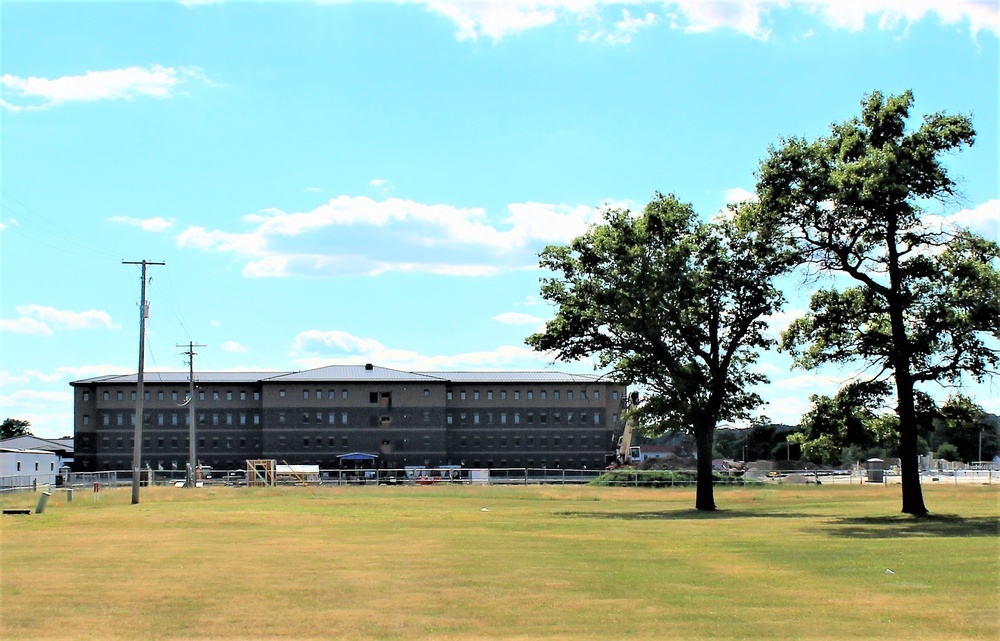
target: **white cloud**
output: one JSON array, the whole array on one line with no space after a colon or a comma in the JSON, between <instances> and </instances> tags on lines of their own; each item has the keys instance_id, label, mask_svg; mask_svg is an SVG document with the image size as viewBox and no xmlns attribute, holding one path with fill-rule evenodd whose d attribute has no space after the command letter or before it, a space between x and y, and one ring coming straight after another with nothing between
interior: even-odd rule
<instances>
[{"instance_id":1,"label":"white cloud","mask_svg":"<svg viewBox=\"0 0 1000 641\"><path fill-rule=\"evenodd\" d=\"M383 187L389 184L389 180L377 178L370 181L369 184L370 186L378 188Z\"/></svg>"},{"instance_id":2,"label":"white cloud","mask_svg":"<svg viewBox=\"0 0 1000 641\"><path fill-rule=\"evenodd\" d=\"M674 7L675 11L672 16L672 26L690 33L702 33L715 31L721 29L730 29L757 39L767 40L771 31L763 26L763 18L775 3L750 1L744 2L731 2L719 1L707 2L700 0L681 0L675 3L667 3Z\"/></svg>"},{"instance_id":3,"label":"white cloud","mask_svg":"<svg viewBox=\"0 0 1000 641\"><path fill-rule=\"evenodd\" d=\"M424 355L414 351L391 348L372 338L358 337L340 330L309 330L299 333L295 338L291 353L298 367L309 369L332 365L348 365L363 362L377 363L381 366L409 371L431 370L502 369L514 367L528 369L546 368L551 359L526 347L518 346L501 346L496 349L447 355Z\"/></svg>"},{"instance_id":4,"label":"white cloud","mask_svg":"<svg viewBox=\"0 0 1000 641\"><path fill-rule=\"evenodd\" d=\"M901 26L905 28L934 14L942 23L949 25L968 23L970 31L975 37L983 30L1000 34L1000 8L995 0L874 0L867 1L821 0L806 0L803 4L820 13L824 20L833 27L857 31L864 29L869 18L876 18L879 30L895 30Z\"/></svg>"},{"instance_id":5,"label":"white cloud","mask_svg":"<svg viewBox=\"0 0 1000 641\"><path fill-rule=\"evenodd\" d=\"M61 310L41 305L31 304L16 307L16 311L24 317L33 317L49 326L72 330L105 328L112 329L120 329L121 325L112 321L110 315L106 312L98 310L88 310L79 312L68 310Z\"/></svg>"},{"instance_id":6,"label":"white cloud","mask_svg":"<svg viewBox=\"0 0 1000 641\"><path fill-rule=\"evenodd\" d=\"M84 75L59 77L54 79L34 77L23 78L9 74L0 75L0 84L5 96L17 98L15 103L5 98L0 103L7 109L13 111L43 109L71 102L86 102L102 100L133 100L137 97L169 98L175 94L179 86L192 80L207 81L200 69L193 67L182 67L176 68L153 65L147 68L135 67L101 71L88 71Z\"/></svg>"},{"instance_id":7,"label":"white cloud","mask_svg":"<svg viewBox=\"0 0 1000 641\"><path fill-rule=\"evenodd\" d=\"M233 341L225 341L221 346L221 350L232 353L243 353L247 351L247 348L243 345L237 342Z\"/></svg>"},{"instance_id":8,"label":"white cloud","mask_svg":"<svg viewBox=\"0 0 1000 641\"><path fill-rule=\"evenodd\" d=\"M173 220L168 220L161 217L156 217L145 219L140 219L122 216L116 216L105 219L110 222L141 228L145 231L156 232L164 231L173 225Z\"/></svg>"},{"instance_id":9,"label":"white cloud","mask_svg":"<svg viewBox=\"0 0 1000 641\"><path fill-rule=\"evenodd\" d=\"M737 187L724 190L723 194L726 204L736 204L748 201L756 202L758 199L757 193L743 188Z\"/></svg>"},{"instance_id":10,"label":"white cloud","mask_svg":"<svg viewBox=\"0 0 1000 641\"><path fill-rule=\"evenodd\" d=\"M6 371L0 371L0 386L7 385L28 383L29 379L26 375L13 375Z\"/></svg>"},{"instance_id":11,"label":"white cloud","mask_svg":"<svg viewBox=\"0 0 1000 641\"><path fill-rule=\"evenodd\" d=\"M215 252L230 252L249 259L242 272L248 277L359 275L374 275L390 272L469 276L489 275L512 269L535 269L537 252L545 243L565 243L585 231L590 224L601 221L601 212L591 207L529 202L508 205L506 218L492 223L484 209L437 204L427 204L396 198L377 200L366 197L339 196L308 212L293 212L271 209L242 217L252 229L241 233L191 226L176 236L177 246Z\"/></svg>"},{"instance_id":12,"label":"white cloud","mask_svg":"<svg viewBox=\"0 0 1000 641\"><path fill-rule=\"evenodd\" d=\"M310 186L310 187L303 188L305 192L314 193L322 191L319 187Z\"/></svg>"},{"instance_id":13,"label":"white cloud","mask_svg":"<svg viewBox=\"0 0 1000 641\"><path fill-rule=\"evenodd\" d=\"M83 366L62 366L49 373L42 372L38 370L26 370L23 374L33 379L49 383L53 383L65 380L76 380L99 376L128 374L136 372L134 368L116 365L85 365Z\"/></svg>"},{"instance_id":14,"label":"white cloud","mask_svg":"<svg viewBox=\"0 0 1000 641\"><path fill-rule=\"evenodd\" d=\"M544 318L528 314L513 312L506 312L493 317L498 323L513 325L524 325L543 326L545 322Z\"/></svg>"},{"instance_id":15,"label":"white cloud","mask_svg":"<svg viewBox=\"0 0 1000 641\"><path fill-rule=\"evenodd\" d=\"M0 396L0 406L7 408L26 408L45 409L49 403L64 403L72 401L73 397L72 392L56 391L18 390L6 395Z\"/></svg>"},{"instance_id":16,"label":"white cloud","mask_svg":"<svg viewBox=\"0 0 1000 641\"><path fill-rule=\"evenodd\" d=\"M480 36L496 41L519 33L553 24L560 20L573 20L580 26L580 40L620 44L627 43L638 29L652 26L658 20L657 15L647 10L651 6L662 10L670 28L696 34L728 30L760 40L769 40L774 22L784 13L794 11L812 14L833 28L857 31L873 20L879 30L896 30L933 16L946 25L968 24L973 37L984 31L1000 34L997 3L992 0L802 0L676 0L652 3L641 0L408 0L447 18L455 24L457 40L477 41ZM647 11L642 18L633 17L630 8L637 13ZM614 27L610 29L603 26L608 20L614 20ZM609 14L622 15L621 21L608 18Z\"/></svg>"},{"instance_id":17,"label":"white cloud","mask_svg":"<svg viewBox=\"0 0 1000 641\"><path fill-rule=\"evenodd\" d=\"M960 211L946 218L951 222L967 228L994 242L1000 242L1000 199L991 199L973 208Z\"/></svg>"},{"instance_id":18,"label":"white cloud","mask_svg":"<svg viewBox=\"0 0 1000 641\"><path fill-rule=\"evenodd\" d=\"M38 335L47 336L52 334L52 330L45 324L35 319L26 317L22 317L17 319L0 319L0 331L14 333Z\"/></svg>"}]
</instances>

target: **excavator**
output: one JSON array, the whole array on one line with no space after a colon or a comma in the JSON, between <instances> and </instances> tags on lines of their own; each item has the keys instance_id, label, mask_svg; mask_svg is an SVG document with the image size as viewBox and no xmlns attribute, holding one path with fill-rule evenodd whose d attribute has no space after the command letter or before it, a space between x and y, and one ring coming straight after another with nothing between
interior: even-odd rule
<instances>
[{"instance_id":1,"label":"excavator","mask_svg":"<svg viewBox=\"0 0 1000 641\"><path fill-rule=\"evenodd\" d=\"M639 395L638 391L633 391L621 401L621 415L626 418L622 435L618 440L617 448L607 469L631 466L639 462L641 455L640 447L632 445L632 434L635 423L635 412L639 404Z\"/></svg>"}]
</instances>

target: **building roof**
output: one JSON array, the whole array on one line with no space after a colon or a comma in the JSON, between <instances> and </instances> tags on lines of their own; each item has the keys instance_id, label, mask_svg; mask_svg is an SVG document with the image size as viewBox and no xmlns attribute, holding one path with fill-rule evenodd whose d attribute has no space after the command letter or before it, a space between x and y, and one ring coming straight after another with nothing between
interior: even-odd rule
<instances>
[{"instance_id":1,"label":"building roof","mask_svg":"<svg viewBox=\"0 0 1000 641\"><path fill-rule=\"evenodd\" d=\"M473 383L577 384L614 383L614 381L593 375L573 374L549 370L541 371L427 371L411 372L366 364L362 365L333 365L295 372L195 372L196 382L241 384L265 382L323 382L332 381L355 382L374 381L378 382ZM138 375L134 374L101 376L71 382L75 386L98 385L136 385ZM188 384L188 371L171 372L145 372L144 383L152 385L161 384L184 385Z\"/></svg>"},{"instance_id":2,"label":"building roof","mask_svg":"<svg viewBox=\"0 0 1000 641\"><path fill-rule=\"evenodd\" d=\"M545 371L480 371L476 372L464 371L419 372L428 376L435 376L453 383L564 383L571 384L614 383L614 381L602 379L598 376L573 374L547 370Z\"/></svg>"},{"instance_id":3,"label":"building roof","mask_svg":"<svg viewBox=\"0 0 1000 641\"><path fill-rule=\"evenodd\" d=\"M0 440L0 447L7 449L30 450L61 451L65 451L72 454L74 450L73 439L45 439L31 435L24 435Z\"/></svg>"},{"instance_id":4,"label":"building roof","mask_svg":"<svg viewBox=\"0 0 1000 641\"><path fill-rule=\"evenodd\" d=\"M196 382L215 383L251 383L269 379L284 374L284 372L196 372L195 377ZM144 372L144 384L187 384L189 379L186 371L179 372ZM71 385L92 385L96 384L111 385L133 385L137 383L137 373L124 375L102 376L72 382Z\"/></svg>"},{"instance_id":5,"label":"building roof","mask_svg":"<svg viewBox=\"0 0 1000 641\"><path fill-rule=\"evenodd\" d=\"M333 365L314 369L272 376L268 381L294 381L298 382L325 381L341 381L354 382L358 381L427 382L444 382L430 374L414 373L371 365Z\"/></svg>"}]
</instances>

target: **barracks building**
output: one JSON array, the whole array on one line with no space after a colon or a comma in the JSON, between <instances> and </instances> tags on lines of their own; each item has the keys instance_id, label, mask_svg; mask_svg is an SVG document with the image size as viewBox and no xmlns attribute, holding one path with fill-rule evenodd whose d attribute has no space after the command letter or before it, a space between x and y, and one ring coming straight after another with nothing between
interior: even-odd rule
<instances>
[{"instance_id":1,"label":"barracks building","mask_svg":"<svg viewBox=\"0 0 1000 641\"><path fill-rule=\"evenodd\" d=\"M291 464L314 464L323 469L337 469L339 455L359 452L378 455L380 467L460 465L467 467L541 467L571 469L601 468L616 444L624 386L592 376L552 372L409 372L369 365L331 366L301 372L196 372L193 400L198 463L218 469L245 469L247 459L273 459ZM104 376L71 382L74 392L75 471L128 470L132 468L137 386L137 374L118 376ZM142 467L184 470L189 454L189 373L150 373L144 375Z\"/></svg>"}]
</instances>

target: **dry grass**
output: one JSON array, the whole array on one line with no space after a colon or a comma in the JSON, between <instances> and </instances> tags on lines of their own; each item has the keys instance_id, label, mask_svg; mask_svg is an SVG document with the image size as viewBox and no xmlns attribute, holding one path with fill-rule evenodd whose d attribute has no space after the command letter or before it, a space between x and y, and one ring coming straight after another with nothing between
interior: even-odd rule
<instances>
[{"instance_id":1,"label":"dry grass","mask_svg":"<svg viewBox=\"0 0 1000 641\"><path fill-rule=\"evenodd\" d=\"M717 490L718 513L695 513L692 491L562 487L439 487L320 488L314 496L303 489L145 488L139 506L129 505L130 490L101 491L100 502L79 491L73 504L56 491L44 515L4 516L0 522L0 636L4 639L223 639L602 638L741 639L992 639L1000 637L999 487L927 487L926 501L940 515L920 521L898 515L898 490L881 487L797 487ZM38 496L24 494L0 499L2 507L33 507Z\"/></svg>"}]
</instances>

